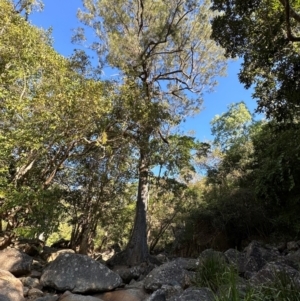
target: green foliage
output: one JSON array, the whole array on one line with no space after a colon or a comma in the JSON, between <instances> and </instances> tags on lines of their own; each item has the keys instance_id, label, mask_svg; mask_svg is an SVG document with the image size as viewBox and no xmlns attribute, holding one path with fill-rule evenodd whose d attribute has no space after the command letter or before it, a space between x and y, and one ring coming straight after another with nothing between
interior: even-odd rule
<instances>
[{"instance_id":1,"label":"green foliage","mask_svg":"<svg viewBox=\"0 0 300 301\"><path fill-rule=\"evenodd\" d=\"M195 284L200 287L206 287L210 288L213 292L217 292L222 286L236 283L237 274L232 267L227 264L223 258L217 255L212 255L204 258L205 259L200 259L200 263L196 273Z\"/></svg>"},{"instance_id":2,"label":"green foliage","mask_svg":"<svg viewBox=\"0 0 300 301\"><path fill-rule=\"evenodd\" d=\"M163 178L154 177L151 183L152 191L149 202L148 229L148 238L150 247L150 251L154 251L166 249L169 249L176 237L175 228L178 227L184 223L187 215L194 209L199 200L198 200L195 189L175 179L163 177Z\"/></svg>"},{"instance_id":3,"label":"green foliage","mask_svg":"<svg viewBox=\"0 0 300 301\"><path fill-rule=\"evenodd\" d=\"M278 121L287 120L295 120L299 115L299 108L298 104L299 94L299 44L300 38L299 26L300 18L298 13L299 9L299 2L291 1L286 1L290 9L285 10L285 1L275 0L265 0L261 1L253 0L249 1L239 0L230 1L222 0L214 0L212 9L222 13L213 20L213 32L212 36L220 45L226 49L226 55L230 57L239 57L243 58L242 68L239 74L239 79L248 89L252 84L255 89L254 97L258 99L258 111L265 112L268 118L275 117Z\"/></svg>"},{"instance_id":4,"label":"green foliage","mask_svg":"<svg viewBox=\"0 0 300 301\"><path fill-rule=\"evenodd\" d=\"M242 282L241 281L235 268L226 263L220 256L214 255L205 258L200 261L200 264L196 274L195 283L198 287L209 287L215 294L215 301L274 301L298 301L300 297L300 293L294 279L293 279L283 272L276 272L274 281L261 285L251 286Z\"/></svg>"},{"instance_id":5,"label":"green foliage","mask_svg":"<svg viewBox=\"0 0 300 301\"><path fill-rule=\"evenodd\" d=\"M259 300L268 300L285 301L283 300L295 301L299 300L300 296L299 288L298 287L294 279L292 278L288 275L282 272L277 272L275 276L275 280L270 284L262 287L260 293L262 295Z\"/></svg>"},{"instance_id":6,"label":"green foliage","mask_svg":"<svg viewBox=\"0 0 300 301\"><path fill-rule=\"evenodd\" d=\"M218 292L215 298L215 301L279 301L298 301L300 297L300 293L295 281L286 274L281 272L277 272L273 281L261 286L261 285L254 287L249 286L241 290L234 279L238 276L232 272L232 279L227 287L226 293L222 292Z\"/></svg>"},{"instance_id":7,"label":"green foliage","mask_svg":"<svg viewBox=\"0 0 300 301\"><path fill-rule=\"evenodd\" d=\"M99 119L110 110L109 89L103 89L110 86L94 80L90 73L86 79L87 74L77 73L79 65L88 68L86 61L73 58L69 61L55 52L51 45L49 33L36 28L28 23L20 14L11 1L0 1L0 25L1 29L0 50L1 61L0 66L0 109L1 113L0 136L0 176L1 218L9 220L8 227L33 227L37 233L53 231L58 226L59 218L63 210L62 201L65 190L62 183L53 184L59 174L70 157L78 154L92 133L96 133L99 143L103 141L103 130L99 126ZM39 1L18 1L22 9L31 9L31 5L35 5Z\"/></svg>"},{"instance_id":8,"label":"green foliage","mask_svg":"<svg viewBox=\"0 0 300 301\"><path fill-rule=\"evenodd\" d=\"M254 146L253 167L253 173L251 177L253 180L253 186L259 199L263 200L269 216L273 219L275 229L279 232L285 233L291 237L297 237L300 227L298 215L296 213L299 209L299 198L300 194L299 187L299 176L300 172L299 167L299 130L297 125L290 126L285 128L279 128L273 123L264 126L262 131L253 139Z\"/></svg>"},{"instance_id":9,"label":"green foliage","mask_svg":"<svg viewBox=\"0 0 300 301\"><path fill-rule=\"evenodd\" d=\"M218 139L222 138L223 154L219 156L216 164L207 166L206 186L203 187L201 198L202 202L194 212L188 218L182 240L186 244L193 244L196 250L211 246L220 248L235 247L241 248L242 242L252 236L259 236L263 239L267 237L281 237L295 239L299 234L300 225L299 220L299 173L299 130L297 124L289 124L285 125L274 122L254 122L246 124L239 135L232 136L232 128L226 125L235 124L235 114L231 114L235 106L231 106L228 112L213 121L214 132ZM219 241L221 236L224 241Z\"/></svg>"},{"instance_id":10,"label":"green foliage","mask_svg":"<svg viewBox=\"0 0 300 301\"><path fill-rule=\"evenodd\" d=\"M242 248L242 243L250 237L259 235L264 238L272 229L272 224L267 215L263 206L255 197L253 190L249 188L231 187L224 184L215 184L208 187L203 187L201 198L202 202L197 204L197 207L188 214L186 218L184 231L181 236L181 244L191 247L187 256L195 255L206 248L212 248L223 251L229 248Z\"/></svg>"},{"instance_id":11,"label":"green foliage","mask_svg":"<svg viewBox=\"0 0 300 301\"><path fill-rule=\"evenodd\" d=\"M70 240L71 236L71 228L62 218L59 223L59 225L54 231L54 229L52 230L50 235L47 237L46 241L46 245L50 246L54 243L57 242L62 239L69 240Z\"/></svg>"},{"instance_id":12,"label":"green foliage","mask_svg":"<svg viewBox=\"0 0 300 301\"><path fill-rule=\"evenodd\" d=\"M252 121L252 117L249 111L244 102L228 105L228 111L220 116L219 115L215 116L211 122L211 133L215 136L214 143L221 146L222 150L227 150L235 144L243 143L248 138L249 134L247 131L250 129L248 124Z\"/></svg>"}]
</instances>

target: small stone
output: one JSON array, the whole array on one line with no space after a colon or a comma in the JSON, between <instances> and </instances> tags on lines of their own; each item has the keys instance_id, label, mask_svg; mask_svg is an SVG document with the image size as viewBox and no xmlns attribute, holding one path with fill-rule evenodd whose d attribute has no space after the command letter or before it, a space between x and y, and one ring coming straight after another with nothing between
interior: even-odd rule
<instances>
[{"instance_id":1,"label":"small stone","mask_svg":"<svg viewBox=\"0 0 300 301\"><path fill-rule=\"evenodd\" d=\"M44 296L44 293L39 289L35 288L31 288L30 290L29 288L28 294L27 292L28 297L33 298L31 297L35 297L35 298Z\"/></svg>"}]
</instances>

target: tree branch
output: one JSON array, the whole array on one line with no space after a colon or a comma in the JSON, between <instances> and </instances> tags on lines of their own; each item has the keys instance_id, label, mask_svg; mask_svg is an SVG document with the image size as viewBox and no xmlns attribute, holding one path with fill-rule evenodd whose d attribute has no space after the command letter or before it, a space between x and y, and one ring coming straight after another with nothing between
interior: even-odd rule
<instances>
[{"instance_id":1,"label":"tree branch","mask_svg":"<svg viewBox=\"0 0 300 301\"><path fill-rule=\"evenodd\" d=\"M292 32L290 19L291 17L295 19L299 24L300 22L300 15L295 12L290 6L289 0L280 0L280 1L285 8L286 21L287 25L287 36L289 41L294 42L300 42L300 37L298 37L294 36Z\"/></svg>"}]
</instances>

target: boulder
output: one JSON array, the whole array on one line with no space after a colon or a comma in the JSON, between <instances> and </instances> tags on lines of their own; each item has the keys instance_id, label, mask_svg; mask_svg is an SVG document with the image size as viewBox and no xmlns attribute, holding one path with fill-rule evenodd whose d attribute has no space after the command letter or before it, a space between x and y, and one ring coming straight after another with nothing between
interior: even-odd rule
<instances>
[{"instance_id":1,"label":"boulder","mask_svg":"<svg viewBox=\"0 0 300 301\"><path fill-rule=\"evenodd\" d=\"M148 301L161 301L168 300L174 297L178 296L183 293L183 289L178 285L173 286L171 285L163 285L161 288L156 291L145 300Z\"/></svg>"},{"instance_id":2,"label":"boulder","mask_svg":"<svg viewBox=\"0 0 300 301\"><path fill-rule=\"evenodd\" d=\"M168 300L176 296L180 295L183 291L183 289L178 285L173 286L169 285L163 285L161 289L162 291L163 289L166 299L167 300Z\"/></svg>"},{"instance_id":3,"label":"boulder","mask_svg":"<svg viewBox=\"0 0 300 301\"><path fill-rule=\"evenodd\" d=\"M145 289L153 292L154 291L160 289L164 285L178 285L183 288L188 287L191 283L191 276L187 268L195 268L197 260L192 261L193 265L189 259L178 258L173 261L164 264L154 269L145 277L144 282Z\"/></svg>"},{"instance_id":4,"label":"boulder","mask_svg":"<svg viewBox=\"0 0 300 301\"><path fill-rule=\"evenodd\" d=\"M213 301L215 300L213 292L210 289L206 288L196 288L190 287L184 291L178 296L172 298L168 301Z\"/></svg>"},{"instance_id":5,"label":"boulder","mask_svg":"<svg viewBox=\"0 0 300 301\"><path fill-rule=\"evenodd\" d=\"M151 294L151 296L150 296L145 300L148 301L166 301L166 292L162 289L160 289Z\"/></svg>"},{"instance_id":6,"label":"boulder","mask_svg":"<svg viewBox=\"0 0 300 301\"><path fill-rule=\"evenodd\" d=\"M18 276L26 275L26 274L30 273L33 260L31 257L24 253L12 248L7 248L7 249L0 251L0 266L2 270L10 271L13 275Z\"/></svg>"},{"instance_id":7,"label":"boulder","mask_svg":"<svg viewBox=\"0 0 300 301\"><path fill-rule=\"evenodd\" d=\"M280 262L270 262L272 263L268 263L250 279L250 284L254 286L262 285L267 284L271 282L274 282L278 276L283 275L281 274L286 275L288 279L290 279L297 288L300 289L300 275L299 271L298 271L292 267Z\"/></svg>"},{"instance_id":8,"label":"boulder","mask_svg":"<svg viewBox=\"0 0 300 301\"><path fill-rule=\"evenodd\" d=\"M23 286L20 280L15 277L14 275L9 272L4 270L0 270L0 301L24 301L23 292Z\"/></svg>"},{"instance_id":9,"label":"boulder","mask_svg":"<svg viewBox=\"0 0 300 301\"><path fill-rule=\"evenodd\" d=\"M105 266L85 255L66 253L68 254L62 254L47 266L42 275L40 282L45 287L50 287L60 291L64 291L68 290L74 293L82 293L99 292L112 290L122 284L122 280L119 275L110 270Z\"/></svg>"},{"instance_id":10,"label":"boulder","mask_svg":"<svg viewBox=\"0 0 300 301\"><path fill-rule=\"evenodd\" d=\"M242 253L235 249L228 249L224 254L226 257L228 262L235 267L239 274L244 274L245 270L245 254Z\"/></svg>"},{"instance_id":11,"label":"boulder","mask_svg":"<svg viewBox=\"0 0 300 301\"><path fill-rule=\"evenodd\" d=\"M193 271L193 272L197 271L198 268L200 264L200 259L184 258L177 258L176 260L176 264L183 269L187 270L188 271Z\"/></svg>"},{"instance_id":12,"label":"boulder","mask_svg":"<svg viewBox=\"0 0 300 301\"><path fill-rule=\"evenodd\" d=\"M204 260L208 258L214 257L214 258L218 257L219 258L225 262L229 263L227 258L222 252L213 250L214 249L207 249L202 252L201 253L199 257L200 261Z\"/></svg>"},{"instance_id":13,"label":"boulder","mask_svg":"<svg viewBox=\"0 0 300 301\"><path fill-rule=\"evenodd\" d=\"M141 265L131 267L123 266L114 266L113 271L117 273L122 279L125 283L130 283L130 281L134 279L135 280L140 281L145 278L146 275L155 267L154 264L143 262L145 263L139 264Z\"/></svg>"},{"instance_id":14,"label":"boulder","mask_svg":"<svg viewBox=\"0 0 300 301\"><path fill-rule=\"evenodd\" d=\"M72 292L66 291L63 295L62 294L58 300L59 301L104 301L99 298L91 296L87 296L75 294L70 293Z\"/></svg>"},{"instance_id":15,"label":"boulder","mask_svg":"<svg viewBox=\"0 0 300 301\"><path fill-rule=\"evenodd\" d=\"M248 246L245 251L246 251L245 256L245 267L244 265L245 272L245 276L246 278L250 278L257 272L261 269L262 269L265 264L269 262L275 261L279 258L280 254L278 250L278 249L268 247L263 245L256 241L252 241Z\"/></svg>"},{"instance_id":16,"label":"boulder","mask_svg":"<svg viewBox=\"0 0 300 301\"><path fill-rule=\"evenodd\" d=\"M81 295L77 294L69 293L71 292L67 291L57 300L60 301L104 301L101 299L96 297L90 296Z\"/></svg>"}]
</instances>

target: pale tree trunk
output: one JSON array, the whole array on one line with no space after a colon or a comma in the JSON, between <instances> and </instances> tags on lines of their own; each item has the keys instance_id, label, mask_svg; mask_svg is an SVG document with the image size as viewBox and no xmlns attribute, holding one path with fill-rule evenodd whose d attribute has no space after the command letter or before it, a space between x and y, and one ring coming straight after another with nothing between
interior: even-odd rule
<instances>
[{"instance_id":1,"label":"pale tree trunk","mask_svg":"<svg viewBox=\"0 0 300 301\"><path fill-rule=\"evenodd\" d=\"M146 153L145 155L141 149L140 157L139 172L138 196L137 197L136 212L133 230L129 242L125 251L126 253L126 260L128 265L137 265L145 261L149 258L149 252L147 242L147 224L146 220L147 216L148 196L148 182L149 168L149 164Z\"/></svg>"}]
</instances>

